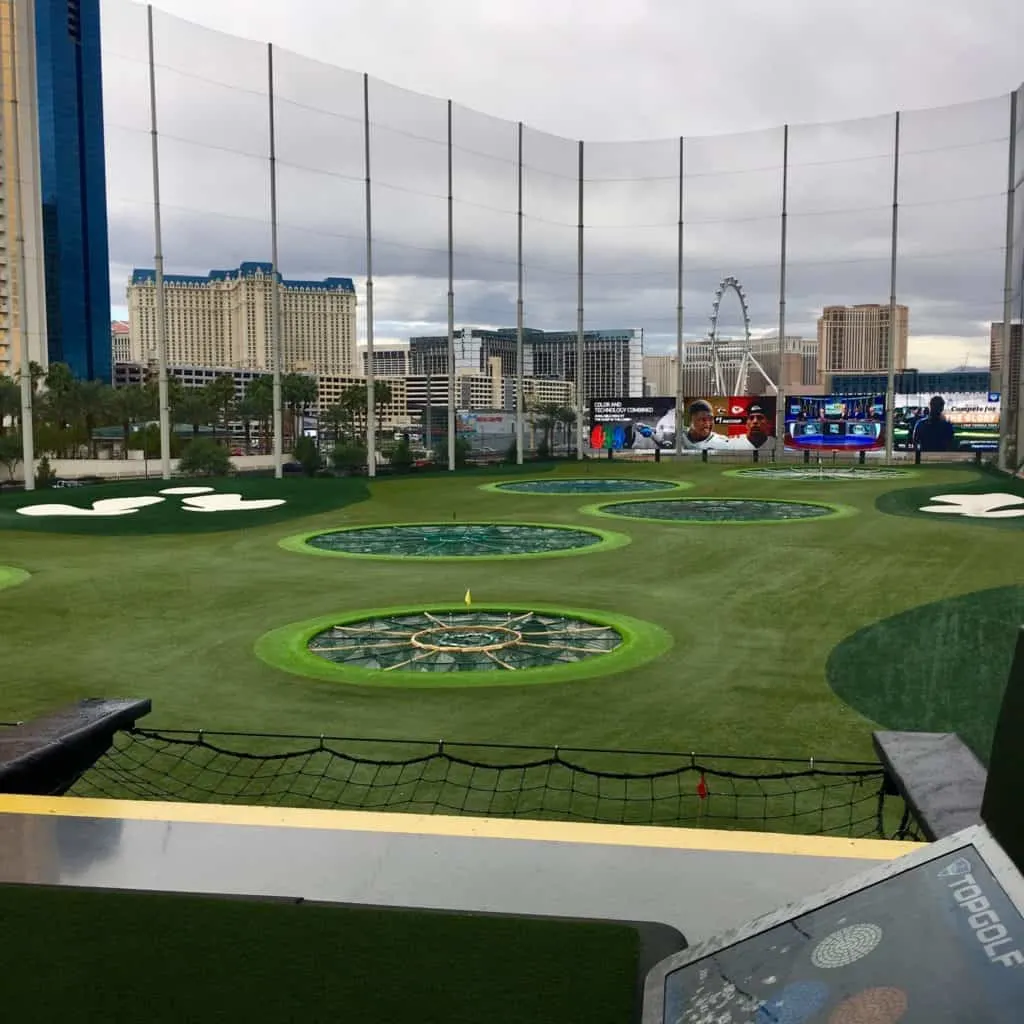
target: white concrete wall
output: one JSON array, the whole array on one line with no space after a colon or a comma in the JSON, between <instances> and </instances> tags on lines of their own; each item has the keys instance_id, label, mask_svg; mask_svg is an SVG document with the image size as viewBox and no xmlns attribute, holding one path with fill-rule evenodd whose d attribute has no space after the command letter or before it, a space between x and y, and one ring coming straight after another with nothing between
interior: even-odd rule
<instances>
[{"instance_id":1,"label":"white concrete wall","mask_svg":"<svg viewBox=\"0 0 1024 1024\"><path fill-rule=\"evenodd\" d=\"M94 476L106 479L130 479L160 477L160 459L143 460L142 451L131 451L128 459L50 459L50 466L56 476L72 479L87 476ZM231 461L236 470L243 472L252 470L273 469L274 455L234 456ZM6 467L0 466L0 482L9 479ZM22 468L20 464L16 469L15 480L23 480ZM172 474L177 472L179 459L171 459Z\"/></svg>"}]
</instances>

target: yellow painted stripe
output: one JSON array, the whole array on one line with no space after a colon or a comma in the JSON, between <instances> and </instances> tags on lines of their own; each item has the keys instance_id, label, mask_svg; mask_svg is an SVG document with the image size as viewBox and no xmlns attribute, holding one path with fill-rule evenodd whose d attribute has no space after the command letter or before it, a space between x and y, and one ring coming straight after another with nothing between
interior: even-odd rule
<instances>
[{"instance_id":1,"label":"yellow painted stripe","mask_svg":"<svg viewBox=\"0 0 1024 1024\"><path fill-rule=\"evenodd\" d=\"M718 852L775 854L888 861L919 848L920 843L718 830L465 817L335 810L260 807L244 805L195 804L15 795L0 795L0 814L23 814L114 819L384 833L410 835L505 839Z\"/></svg>"}]
</instances>

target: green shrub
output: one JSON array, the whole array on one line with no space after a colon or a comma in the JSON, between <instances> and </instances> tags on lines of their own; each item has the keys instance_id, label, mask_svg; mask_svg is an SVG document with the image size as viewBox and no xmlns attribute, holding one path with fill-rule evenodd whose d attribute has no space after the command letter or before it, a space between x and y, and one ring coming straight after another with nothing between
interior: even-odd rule
<instances>
[{"instance_id":1,"label":"green shrub","mask_svg":"<svg viewBox=\"0 0 1024 1024\"><path fill-rule=\"evenodd\" d=\"M227 449L212 439L199 437L189 442L181 458L179 465L179 474L193 476L227 476L234 470Z\"/></svg>"},{"instance_id":2,"label":"green shrub","mask_svg":"<svg viewBox=\"0 0 1024 1024\"><path fill-rule=\"evenodd\" d=\"M305 475L309 477L315 476L322 466L322 460L316 442L312 437L302 436L296 441L292 455L296 462L301 464Z\"/></svg>"}]
</instances>

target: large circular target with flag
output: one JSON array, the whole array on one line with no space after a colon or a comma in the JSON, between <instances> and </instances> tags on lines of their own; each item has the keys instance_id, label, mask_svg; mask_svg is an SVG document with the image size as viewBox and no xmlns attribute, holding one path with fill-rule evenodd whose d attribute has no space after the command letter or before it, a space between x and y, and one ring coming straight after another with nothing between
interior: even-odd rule
<instances>
[{"instance_id":1,"label":"large circular target with flag","mask_svg":"<svg viewBox=\"0 0 1024 1024\"><path fill-rule=\"evenodd\" d=\"M620 672L661 654L671 646L671 635L652 623L601 611L584 611L541 605L474 604L469 590L461 604L401 607L338 614L288 625L264 635L256 644L256 655L271 665L300 675L374 687L502 686L567 681Z\"/></svg>"}]
</instances>

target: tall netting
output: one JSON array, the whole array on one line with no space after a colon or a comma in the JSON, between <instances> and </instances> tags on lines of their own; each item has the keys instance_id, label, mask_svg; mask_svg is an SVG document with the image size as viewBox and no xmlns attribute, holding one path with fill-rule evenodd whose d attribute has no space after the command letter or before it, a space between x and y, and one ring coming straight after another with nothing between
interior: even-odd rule
<instances>
[{"instance_id":1,"label":"tall netting","mask_svg":"<svg viewBox=\"0 0 1024 1024\"><path fill-rule=\"evenodd\" d=\"M447 102L370 79L371 170L373 205L374 317L375 342L384 345L412 334L438 335L447 333L447 191ZM442 365L435 372L446 372Z\"/></svg>"},{"instance_id":2,"label":"tall netting","mask_svg":"<svg viewBox=\"0 0 1024 1024\"><path fill-rule=\"evenodd\" d=\"M787 759L758 759L697 753L685 754L353 739L336 737L264 736L136 729L115 735L113 746L70 790L76 796L346 809L650 825L704 827L859 837L909 838L915 828L904 804L892 791L879 764Z\"/></svg>"},{"instance_id":3,"label":"tall netting","mask_svg":"<svg viewBox=\"0 0 1024 1024\"><path fill-rule=\"evenodd\" d=\"M103 77L104 130L111 292L113 305L124 305L126 286L134 268L153 266L153 184L150 127L149 67L146 7L123 0L103 0L101 16Z\"/></svg>"},{"instance_id":4,"label":"tall netting","mask_svg":"<svg viewBox=\"0 0 1024 1024\"><path fill-rule=\"evenodd\" d=\"M358 321L365 332L363 287L366 267L363 76L302 57L276 47L273 53L279 259L280 272L287 281L322 281L326 278L350 278L359 293ZM362 373L363 367L355 355L356 337L348 337L349 325L342 323L336 352L325 363L337 373ZM286 353L290 348L288 335L289 317L284 317Z\"/></svg>"},{"instance_id":5,"label":"tall netting","mask_svg":"<svg viewBox=\"0 0 1024 1024\"><path fill-rule=\"evenodd\" d=\"M516 323L517 268L517 125L453 103L452 134L455 306L457 327L512 328ZM487 343L481 346L485 357L500 357L502 374L507 378L516 375L515 345Z\"/></svg>"},{"instance_id":6,"label":"tall netting","mask_svg":"<svg viewBox=\"0 0 1024 1024\"><path fill-rule=\"evenodd\" d=\"M891 225L895 142L895 120L893 115L842 122L790 127L789 138L787 274L787 333L814 339L818 333L817 320L828 306L873 305L888 307L890 290ZM822 384L837 371L879 372L885 365L870 326L862 331L845 333L842 313L836 329L827 328L817 359Z\"/></svg>"},{"instance_id":7,"label":"tall netting","mask_svg":"<svg viewBox=\"0 0 1024 1024\"><path fill-rule=\"evenodd\" d=\"M684 139L684 247L685 305L684 335L688 344L683 389L692 395L718 392L710 349L711 313L716 293L724 279L734 278L743 290L754 339L777 335L783 158L783 134L781 128L747 133ZM743 310L734 289L723 294L714 342L726 350L717 359L722 366L720 385L726 394L737 393L736 385L752 387L756 393L766 386L762 379L739 380L747 334ZM768 350L761 361L767 360L766 371L773 372Z\"/></svg>"},{"instance_id":8,"label":"tall netting","mask_svg":"<svg viewBox=\"0 0 1024 1024\"><path fill-rule=\"evenodd\" d=\"M679 139L621 143L588 143L585 148L584 186L585 302L586 326L601 329L642 329L646 354L676 354L676 328L679 194ZM612 398L620 393L609 380L602 394Z\"/></svg>"},{"instance_id":9,"label":"tall netting","mask_svg":"<svg viewBox=\"0 0 1024 1024\"><path fill-rule=\"evenodd\" d=\"M988 368L993 324L1002 320L1004 277L1008 141L1010 136L1009 96L901 115L897 297L910 311L914 347L912 367L930 370L946 370L963 365Z\"/></svg>"},{"instance_id":10,"label":"tall netting","mask_svg":"<svg viewBox=\"0 0 1024 1024\"><path fill-rule=\"evenodd\" d=\"M160 146L160 183L165 269L168 274L206 275L210 270L231 270L246 262L266 263L270 261L269 84L266 46L199 27L153 10L157 105ZM174 339L184 333L170 330L170 361L180 361L183 353L175 353ZM202 359L205 351L192 343L190 357ZM249 358L265 362L269 353L255 350ZM253 342L259 350L261 332L253 333ZM219 355L211 343L209 357Z\"/></svg>"},{"instance_id":11,"label":"tall netting","mask_svg":"<svg viewBox=\"0 0 1024 1024\"><path fill-rule=\"evenodd\" d=\"M575 333L577 326L578 142L524 127L523 136L523 178L524 238L523 249L525 321L528 328ZM537 375L554 374L575 380L575 348L559 346L552 349L551 366L535 365L531 368ZM534 359L547 358L534 351Z\"/></svg>"}]
</instances>

